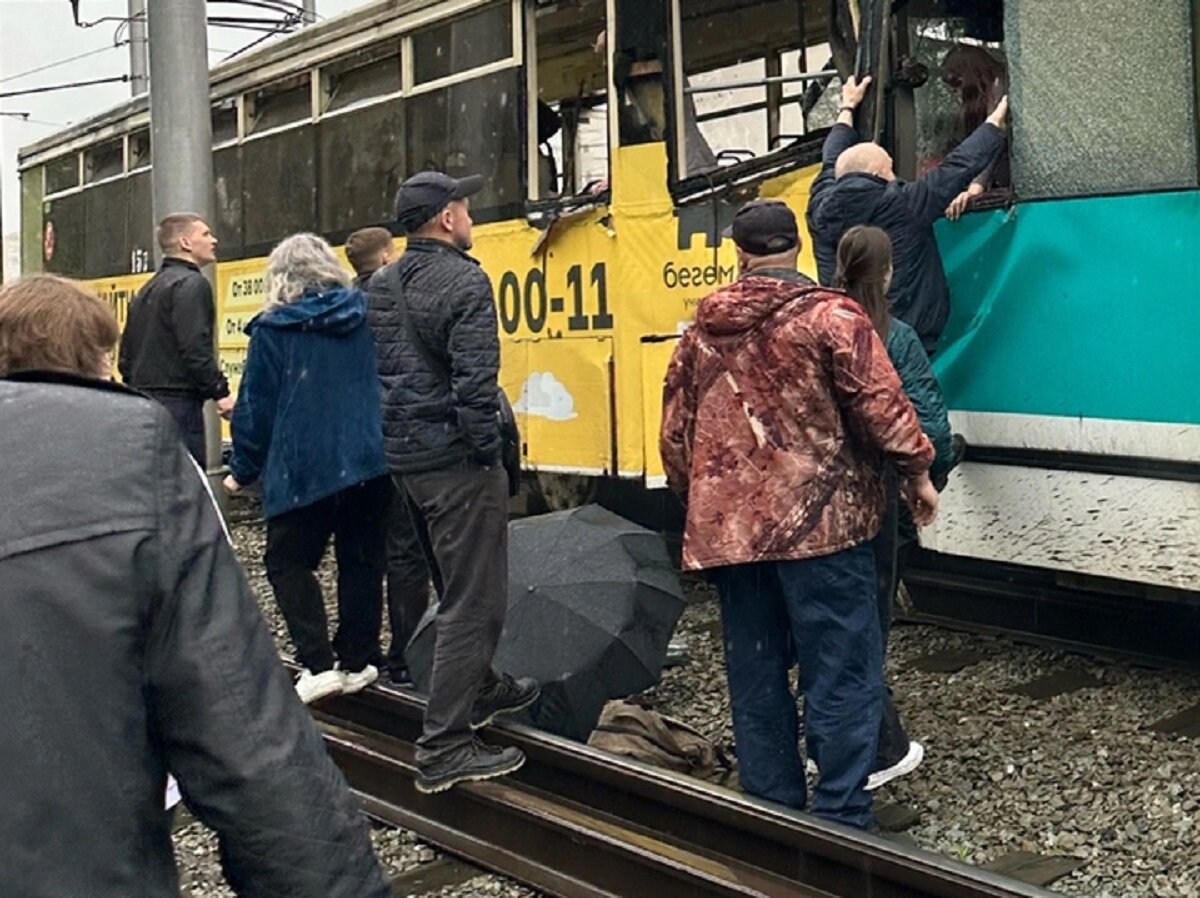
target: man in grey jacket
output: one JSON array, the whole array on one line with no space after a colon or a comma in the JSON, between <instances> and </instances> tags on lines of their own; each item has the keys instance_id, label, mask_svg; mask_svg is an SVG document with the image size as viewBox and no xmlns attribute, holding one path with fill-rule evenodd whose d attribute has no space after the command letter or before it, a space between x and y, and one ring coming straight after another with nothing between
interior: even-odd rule
<instances>
[{"instance_id":1,"label":"man in grey jacket","mask_svg":"<svg viewBox=\"0 0 1200 898\"><path fill-rule=\"evenodd\" d=\"M0 895L45 898L86 895L90 898L178 898L179 887L164 796L168 772L175 775L188 808L218 835L225 877L237 894L321 898L385 898L391 894L369 842L367 825L291 685L198 468L185 450L166 408L106 379L118 328L106 306L71 281L40 275L0 289L0 514L0 720L0 806ZM46 331L61 336L61 346L45 339Z\"/></svg>"}]
</instances>

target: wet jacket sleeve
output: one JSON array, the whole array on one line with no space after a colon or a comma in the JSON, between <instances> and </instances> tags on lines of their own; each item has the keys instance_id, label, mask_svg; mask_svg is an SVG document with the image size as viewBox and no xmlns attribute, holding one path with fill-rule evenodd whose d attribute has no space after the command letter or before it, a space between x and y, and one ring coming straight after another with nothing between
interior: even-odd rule
<instances>
[{"instance_id":1,"label":"wet jacket sleeve","mask_svg":"<svg viewBox=\"0 0 1200 898\"><path fill-rule=\"evenodd\" d=\"M501 442L499 422L498 378L500 354L495 305L490 282L481 271L475 271L471 282L463 292L463 300L450 319L447 346L450 363L451 384L457 406L457 414L461 430L475 460L485 465L495 465L501 461Z\"/></svg>"},{"instance_id":2,"label":"wet jacket sleeve","mask_svg":"<svg viewBox=\"0 0 1200 898\"><path fill-rule=\"evenodd\" d=\"M916 181L902 183L901 188L915 215L920 219L930 223L942 216L950 202L993 162L1005 143L1005 132L990 123L986 122L977 128L935 167Z\"/></svg>"},{"instance_id":3,"label":"wet jacket sleeve","mask_svg":"<svg viewBox=\"0 0 1200 898\"><path fill-rule=\"evenodd\" d=\"M233 450L229 463L232 476L240 485L250 485L258 480L266 463L279 401L281 361L277 347L260 330L250 341L245 368L231 422Z\"/></svg>"},{"instance_id":4,"label":"wet jacket sleeve","mask_svg":"<svg viewBox=\"0 0 1200 898\"><path fill-rule=\"evenodd\" d=\"M931 471L931 476L938 476L950 462L952 455L951 437L952 433L941 389L928 357L915 332L908 328L894 328L887 345L888 353L901 380L904 391L914 406L923 431L933 444L936 456Z\"/></svg>"},{"instance_id":5,"label":"wet jacket sleeve","mask_svg":"<svg viewBox=\"0 0 1200 898\"><path fill-rule=\"evenodd\" d=\"M835 167L837 159L845 150L859 143L859 136L853 127L838 122L832 128L824 142L822 152L822 168L810 190L810 202L817 202L827 189L835 183Z\"/></svg>"},{"instance_id":6,"label":"wet jacket sleeve","mask_svg":"<svg viewBox=\"0 0 1200 898\"><path fill-rule=\"evenodd\" d=\"M226 378L221 372L217 361L213 335L215 311L211 287L205 278L192 276L180 280L175 286L171 309L171 322L183 364L194 389L207 398L220 399L229 395L230 391Z\"/></svg>"},{"instance_id":7,"label":"wet jacket sleeve","mask_svg":"<svg viewBox=\"0 0 1200 898\"><path fill-rule=\"evenodd\" d=\"M865 437L877 446L902 474L912 476L928 471L934 458L933 446L923 432L915 410L903 389L883 343L865 313L847 301L834 308L824 319L824 334L832 362L833 389L847 417Z\"/></svg>"},{"instance_id":8,"label":"wet jacket sleeve","mask_svg":"<svg viewBox=\"0 0 1200 898\"><path fill-rule=\"evenodd\" d=\"M147 563L155 569L156 593L149 612L144 678L151 725L190 810L219 836L224 873L236 894L298 898L386 898L390 893L369 841L368 828L285 671L197 467L165 426L160 439L156 538L147 551Z\"/></svg>"},{"instance_id":9,"label":"wet jacket sleeve","mask_svg":"<svg viewBox=\"0 0 1200 898\"><path fill-rule=\"evenodd\" d=\"M689 328L680 340L672 356L665 379L663 397L663 414L660 435L660 452L669 488L686 502L688 496L697 407L695 348L694 332Z\"/></svg>"}]
</instances>

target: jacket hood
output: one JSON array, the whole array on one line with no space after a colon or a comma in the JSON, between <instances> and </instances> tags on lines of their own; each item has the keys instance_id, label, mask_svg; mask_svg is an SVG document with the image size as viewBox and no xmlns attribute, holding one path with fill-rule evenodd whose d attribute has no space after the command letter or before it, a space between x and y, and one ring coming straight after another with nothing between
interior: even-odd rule
<instances>
[{"instance_id":1,"label":"jacket hood","mask_svg":"<svg viewBox=\"0 0 1200 898\"><path fill-rule=\"evenodd\" d=\"M709 296L700 303L695 316L696 327L711 336L731 336L749 331L785 304L808 292L822 289L814 285L793 283L767 276L749 275L740 279L728 287Z\"/></svg>"},{"instance_id":2,"label":"jacket hood","mask_svg":"<svg viewBox=\"0 0 1200 898\"><path fill-rule=\"evenodd\" d=\"M837 180L824 199L814 211L812 224L818 231L842 234L851 225L873 220L873 212L889 183L874 175L863 173L850 173Z\"/></svg>"},{"instance_id":3,"label":"jacket hood","mask_svg":"<svg viewBox=\"0 0 1200 898\"><path fill-rule=\"evenodd\" d=\"M248 334L261 327L280 329L295 329L321 332L338 335L351 333L366 322L366 297L357 287L335 287L321 291L308 291L296 301L264 311L251 320L245 329Z\"/></svg>"}]
</instances>

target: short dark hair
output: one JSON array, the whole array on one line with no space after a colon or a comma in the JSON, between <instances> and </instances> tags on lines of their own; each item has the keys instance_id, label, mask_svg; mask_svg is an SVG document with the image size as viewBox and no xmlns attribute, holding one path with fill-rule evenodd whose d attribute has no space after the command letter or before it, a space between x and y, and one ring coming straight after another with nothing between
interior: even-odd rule
<instances>
[{"instance_id":1,"label":"short dark hair","mask_svg":"<svg viewBox=\"0 0 1200 898\"><path fill-rule=\"evenodd\" d=\"M393 241L392 235L386 228L378 227L370 227L357 230L350 234L345 243L345 251L347 259L357 274L363 274L366 267L370 265L377 254L390 247Z\"/></svg>"},{"instance_id":2,"label":"short dark hair","mask_svg":"<svg viewBox=\"0 0 1200 898\"><path fill-rule=\"evenodd\" d=\"M112 351L119 338L118 324L109 306L79 282L51 275L34 275L0 287L0 374L32 370L55 371L94 376L102 369L105 355Z\"/></svg>"},{"instance_id":3,"label":"short dark hair","mask_svg":"<svg viewBox=\"0 0 1200 898\"><path fill-rule=\"evenodd\" d=\"M161 250L165 253L178 248L181 237L196 223L205 223L203 218L196 213L185 212L169 214L161 220L156 230L156 240Z\"/></svg>"}]
</instances>

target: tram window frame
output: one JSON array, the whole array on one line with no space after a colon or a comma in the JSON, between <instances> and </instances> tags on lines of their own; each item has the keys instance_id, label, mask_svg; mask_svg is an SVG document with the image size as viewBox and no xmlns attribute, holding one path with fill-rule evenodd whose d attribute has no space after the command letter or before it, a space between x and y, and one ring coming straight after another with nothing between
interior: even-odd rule
<instances>
[{"instance_id":1,"label":"tram window frame","mask_svg":"<svg viewBox=\"0 0 1200 898\"><path fill-rule=\"evenodd\" d=\"M82 183L80 153L73 152L48 160L43 167L43 196L52 197L59 194L78 189Z\"/></svg>"},{"instance_id":2,"label":"tram window frame","mask_svg":"<svg viewBox=\"0 0 1200 898\"><path fill-rule=\"evenodd\" d=\"M123 136L99 142L86 148L83 154L83 186L89 186L123 176L126 170L125 161L125 142Z\"/></svg>"},{"instance_id":3,"label":"tram window frame","mask_svg":"<svg viewBox=\"0 0 1200 898\"><path fill-rule=\"evenodd\" d=\"M322 65L320 69L321 96L319 113L322 118L349 112L367 105L403 95L405 63L404 40L393 38L386 41L365 46L346 56L340 57Z\"/></svg>"},{"instance_id":4,"label":"tram window frame","mask_svg":"<svg viewBox=\"0 0 1200 898\"><path fill-rule=\"evenodd\" d=\"M705 196L732 184L757 181L819 161L825 129L807 127L798 135L775 133L783 108L789 102L798 104L803 93L788 92L788 81L744 87L740 78L724 90L760 90L763 98L737 114L751 114L761 109L767 120L765 153L747 155L732 147L721 150L707 145L717 164L685 172L687 156L686 139L689 111L696 109L689 92L687 33L691 27L684 15L683 0L667 0L669 62L666 69L668 185L677 203ZM694 71L692 75L705 74L734 66L762 62L765 77L772 77L786 54L794 54L803 61L809 52L826 45L817 26L828 28L826 5L812 0L775 0L779 16L796 7L797 23L794 41L769 47L749 39L744 46L757 54L711 68ZM702 122L722 119L724 115L691 113L696 130ZM831 70L827 76L827 83L836 83L836 72ZM724 87L719 82L702 87ZM805 85L810 81L794 82Z\"/></svg>"},{"instance_id":5,"label":"tram window frame","mask_svg":"<svg viewBox=\"0 0 1200 898\"><path fill-rule=\"evenodd\" d=\"M606 47L597 44L595 36L603 33L607 44L608 3L603 0L579 0L571 4L555 5L548 9L543 4L527 3L523 34L526 75L525 134L526 171L524 175L527 210L532 216L565 208L607 203L610 193L613 140L610 111L611 96ZM545 17L591 6L596 14L562 26L576 40L547 40L539 24ZM594 125L593 116L599 121L604 140L602 172L584 167L587 144L583 143L581 125ZM555 54L561 68L555 71L558 83L550 82L542 73L542 44L564 51ZM555 189L547 190L543 184L543 145L547 148L557 183ZM539 140L545 121L543 106L558 118L558 131L545 140ZM567 82L576 86L574 97L566 95Z\"/></svg>"},{"instance_id":6,"label":"tram window frame","mask_svg":"<svg viewBox=\"0 0 1200 898\"><path fill-rule=\"evenodd\" d=\"M938 66L928 64L917 55L918 48L914 43L914 20L945 24L948 35L960 28L964 33L956 37L927 37L931 43L942 42L952 49L955 44L983 50L1008 70L1008 59L1004 41L984 39L987 15L982 11L973 29L968 19L960 10L943 11L944 0L912 0L895 13L896 56L918 65L927 79L915 88L893 83L890 96L891 142L896 170L899 176L911 180L922 175L921 132L929 127L921 118L922 110L945 105L946 99L942 94L950 89L941 82L940 65L946 54L940 53ZM964 214L1002 207L1011 203L1015 196L1009 169L1009 161L1006 156L1000 164L999 182L991 185L967 207ZM945 145L941 159L956 147L968 134L959 132L954 143ZM1007 0L995 0L1001 18Z\"/></svg>"},{"instance_id":7,"label":"tram window frame","mask_svg":"<svg viewBox=\"0 0 1200 898\"><path fill-rule=\"evenodd\" d=\"M145 127L131 133L127 139L126 173L132 173L151 168L153 163L151 132L149 127Z\"/></svg>"},{"instance_id":8,"label":"tram window frame","mask_svg":"<svg viewBox=\"0 0 1200 898\"><path fill-rule=\"evenodd\" d=\"M425 24L405 34L403 42L404 78L406 93L410 96L521 64L521 0L497 0L497 2L482 4L464 13ZM446 40L452 44L461 38L453 32L455 28L477 21L484 24L484 19L492 16L504 23L507 40L507 54L501 47L499 56L481 55L478 60L458 67L452 61L448 68L443 67L426 77L421 68L431 56L419 44L429 37L447 30ZM507 7L508 15L501 13Z\"/></svg>"},{"instance_id":9,"label":"tram window frame","mask_svg":"<svg viewBox=\"0 0 1200 898\"><path fill-rule=\"evenodd\" d=\"M242 99L243 119L242 139L246 141L287 129L309 124L313 121L312 71L303 71L263 86L244 94Z\"/></svg>"}]
</instances>

